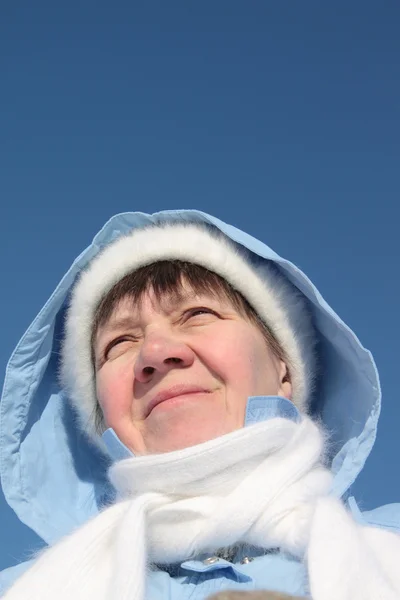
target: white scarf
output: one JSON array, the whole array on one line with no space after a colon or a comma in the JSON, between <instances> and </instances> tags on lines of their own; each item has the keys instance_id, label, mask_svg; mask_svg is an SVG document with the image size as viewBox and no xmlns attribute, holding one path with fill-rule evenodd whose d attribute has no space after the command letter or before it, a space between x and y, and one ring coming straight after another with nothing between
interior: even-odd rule
<instances>
[{"instance_id":1,"label":"white scarf","mask_svg":"<svg viewBox=\"0 0 400 600\"><path fill-rule=\"evenodd\" d=\"M307 562L310 592L313 600L395 600L400 598L400 536L386 531L356 524L341 502L329 495L331 475L321 464L324 440L316 424L304 416L300 424L281 417L257 424L194 447L166 454L131 458L116 463L111 469L110 477L119 494L119 501L42 554L31 568L5 593L6 600L144 600L147 571L151 563L167 564L192 558L203 552L245 542L265 549L278 547Z\"/></svg>"}]
</instances>

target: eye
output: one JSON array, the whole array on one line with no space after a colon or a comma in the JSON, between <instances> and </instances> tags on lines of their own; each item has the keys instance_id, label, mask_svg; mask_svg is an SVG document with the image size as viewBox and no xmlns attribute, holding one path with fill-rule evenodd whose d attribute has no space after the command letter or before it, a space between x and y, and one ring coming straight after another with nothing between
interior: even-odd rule
<instances>
[{"instance_id":1,"label":"eye","mask_svg":"<svg viewBox=\"0 0 400 600\"><path fill-rule=\"evenodd\" d=\"M211 315L218 316L218 314L213 310L207 307L197 307L190 309L187 311L185 311L186 316L187 320L193 317L204 315Z\"/></svg>"},{"instance_id":2,"label":"eye","mask_svg":"<svg viewBox=\"0 0 400 600\"><path fill-rule=\"evenodd\" d=\"M104 359L107 360L112 349L113 349L117 346L125 342L132 342L134 341L131 337L123 336L122 336L115 339L108 343L104 351L103 356L104 354Z\"/></svg>"}]
</instances>

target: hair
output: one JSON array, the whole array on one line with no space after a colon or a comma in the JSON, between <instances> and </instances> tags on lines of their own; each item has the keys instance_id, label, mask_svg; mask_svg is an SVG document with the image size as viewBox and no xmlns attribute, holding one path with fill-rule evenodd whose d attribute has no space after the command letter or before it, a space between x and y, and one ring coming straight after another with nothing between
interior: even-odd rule
<instances>
[{"instance_id":1,"label":"hair","mask_svg":"<svg viewBox=\"0 0 400 600\"><path fill-rule=\"evenodd\" d=\"M240 314L261 331L269 347L277 358L284 361L288 365L285 353L269 327L260 317L243 295L220 276L204 267L193 263L179 260L163 260L141 267L125 276L113 286L109 292L101 299L94 314L91 338L92 364L95 370L94 342L99 328L107 323L114 311L123 300L130 300L134 306L140 306L147 292L152 291L162 307L163 298L178 302L184 298L186 283L195 294L208 294L215 298L227 300ZM103 415L97 402L94 415L97 432L103 426Z\"/></svg>"}]
</instances>

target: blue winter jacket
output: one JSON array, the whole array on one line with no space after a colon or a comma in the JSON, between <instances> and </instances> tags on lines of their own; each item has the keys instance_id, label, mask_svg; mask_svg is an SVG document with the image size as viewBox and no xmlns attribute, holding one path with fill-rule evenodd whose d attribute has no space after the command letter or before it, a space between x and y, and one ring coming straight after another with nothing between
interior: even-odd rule
<instances>
[{"instance_id":1,"label":"blue winter jacket","mask_svg":"<svg viewBox=\"0 0 400 600\"><path fill-rule=\"evenodd\" d=\"M206 221L217 227L233 240L249 249L262 260L273 261L284 275L307 297L317 331L321 376L312 401L313 411L324 423L331 435L331 467L335 476L333 493L345 499L358 520L400 531L400 505L393 504L362 514L353 499L348 497L350 487L362 469L374 443L380 408L380 388L375 364L370 354L327 304L313 285L297 267L280 257L265 244L205 213L190 210L186 211L167 211L150 215L139 213L126 213L114 216L94 238L93 242L75 261L19 343L9 361L0 408L0 464L1 482L6 500L22 522L34 530L47 544L51 544L98 512L112 497L113 492L107 481L106 474L109 460L88 443L76 426L74 415L58 382L58 359L63 330L64 313L71 287L80 271L110 241L134 228L178 218L184 221ZM203 556L149 574L147 597L152 600L178 600L204 598L219 590L228 588L242 590L267 589L302 595L307 591L306 572L302 564L276 549L267 553L248 550L238 554L232 562ZM29 563L25 563L0 573L0 589L4 591Z\"/></svg>"}]
</instances>

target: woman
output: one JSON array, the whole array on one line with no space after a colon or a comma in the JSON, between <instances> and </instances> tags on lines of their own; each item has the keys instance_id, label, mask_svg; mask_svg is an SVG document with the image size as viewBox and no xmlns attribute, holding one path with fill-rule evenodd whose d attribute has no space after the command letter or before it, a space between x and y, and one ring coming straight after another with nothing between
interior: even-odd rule
<instances>
[{"instance_id":1,"label":"woman","mask_svg":"<svg viewBox=\"0 0 400 600\"><path fill-rule=\"evenodd\" d=\"M312 596L314 600L384 598L400 598L400 580L397 564L400 553L400 511L393 505L376 513L361 514L352 498L343 503L373 444L380 403L379 385L373 360L300 271L260 242L206 214L195 211L170 211L151 215L132 213L116 216L108 222L85 253L78 258L19 345L10 362L2 403L2 482L6 498L17 514L51 546L19 578L11 571L3 575L6 599L123 598L140 599L207 597L217 591L265 589Z\"/></svg>"}]
</instances>

